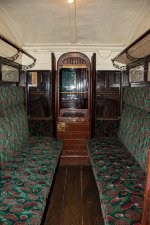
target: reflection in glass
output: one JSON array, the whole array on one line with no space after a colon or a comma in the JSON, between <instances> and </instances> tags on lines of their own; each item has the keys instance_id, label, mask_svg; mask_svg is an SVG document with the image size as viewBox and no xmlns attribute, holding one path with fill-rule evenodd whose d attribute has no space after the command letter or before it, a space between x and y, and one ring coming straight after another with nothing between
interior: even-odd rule
<instances>
[{"instance_id":1,"label":"reflection in glass","mask_svg":"<svg viewBox=\"0 0 150 225\"><path fill-rule=\"evenodd\" d=\"M49 72L45 71L31 71L33 72L28 72L28 91L29 97L28 95L29 103L29 116L35 117L33 116L42 117L47 117L51 116L52 112L52 110L50 106L51 105L50 96L50 88L51 88L49 84Z\"/></svg>"},{"instance_id":2,"label":"reflection in glass","mask_svg":"<svg viewBox=\"0 0 150 225\"><path fill-rule=\"evenodd\" d=\"M72 68L68 68L64 69L64 68L60 70L60 97L60 109L88 109L88 81L87 70L82 68L78 69L76 68L70 69ZM79 113L78 117L83 116L82 113ZM69 114L65 112L63 116L65 116Z\"/></svg>"}]
</instances>

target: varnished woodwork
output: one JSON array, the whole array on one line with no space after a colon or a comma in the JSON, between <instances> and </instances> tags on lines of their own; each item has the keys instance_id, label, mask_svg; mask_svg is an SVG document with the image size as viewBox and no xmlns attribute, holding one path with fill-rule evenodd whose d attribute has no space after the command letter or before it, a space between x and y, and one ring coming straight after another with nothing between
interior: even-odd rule
<instances>
[{"instance_id":1,"label":"varnished woodwork","mask_svg":"<svg viewBox=\"0 0 150 225\"><path fill-rule=\"evenodd\" d=\"M56 123L56 137L64 141L64 145L60 161L61 164L70 164L89 163L88 154L87 155L86 144L87 140L91 137L91 113L92 109L91 88L91 66L90 61L87 56L81 53L72 52L63 54L59 59L57 65L57 69L55 94L56 98L55 101ZM61 78L63 77L69 76L72 71L70 68L75 68L76 77L75 81L76 85L73 86L77 87L71 92L70 83L67 83L69 78ZM72 95L77 97L70 97ZM63 86L64 82L66 84Z\"/></svg>"},{"instance_id":2,"label":"varnished woodwork","mask_svg":"<svg viewBox=\"0 0 150 225\"><path fill-rule=\"evenodd\" d=\"M89 162L86 145L88 138L89 140L90 135L89 128L89 124L86 122L84 123L78 122L74 123L65 123L65 131L59 132L57 132L57 138L59 139L63 139L64 143L64 145L61 157L60 163L61 165L68 164L89 164Z\"/></svg>"},{"instance_id":3,"label":"varnished woodwork","mask_svg":"<svg viewBox=\"0 0 150 225\"><path fill-rule=\"evenodd\" d=\"M49 206L47 213L46 218L44 225L104 225L98 193L98 192L91 166L64 166L59 167L57 172L55 181L51 195Z\"/></svg>"},{"instance_id":4,"label":"varnished woodwork","mask_svg":"<svg viewBox=\"0 0 150 225\"><path fill-rule=\"evenodd\" d=\"M87 56L84 54L83 53L81 54L77 52L68 52L70 53L66 53L62 55L59 59L59 63L58 68L63 67L63 65L73 65L71 66L76 65L74 66L82 64L82 66L86 64L88 66L90 66L90 62Z\"/></svg>"},{"instance_id":5,"label":"varnished woodwork","mask_svg":"<svg viewBox=\"0 0 150 225\"><path fill-rule=\"evenodd\" d=\"M69 146L65 146L64 149L65 147L65 152L69 151L68 152L68 155L70 151L72 155L73 154L75 153L76 155L76 153L80 154L78 153L82 154L85 153L83 154L87 154L87 149L85 145L77 145L76 142L74 146L73 144ZM63 151L62 156L64 153ZM66 139L65 141L67 141Z\"/></svg>"},{"instance_id":6,"label":"varnished woodwork","mask_svg":"<svg viewBox=\"0 0 150 225\"><path fill-rule=\"evenodd\" d=\"M35 135L52 136L52 132L50 132L49 128L52 127L53 112L52 111L52 75L50 71L46 70L30 70L32 71L27 71L26 76L26 84L27 96L26 94L27 100L27 110L28 114L29 126L30 133L31 135ZM41 129L38 129L40 125Z\"/></svg>"},{"instance_id":7,"label":"varnished woodwork","mask_svg":"<svg viewBox=\"0 0 150 225\"><path fill-rule=\"evenodd\" d=\"M69 132L65 131L67 132L58 132L57 137L59 139L65 139L63 140L72 139L74 141L76 139L88 139L89 137L89 132L78 132L80 131L76 132Z\"/></svg>"},{"instance_id":8,"label":"varnished woodwork","mask_svg":"<svg viewBox=\"0 0 150 225\"><path fill-rule=\"evenodd\" d=\"M86 149L87 140L83 139L76 139L76 145L77 147L82 146L84 146ZM72 146L73 142L72 144L72 140L68 140L70 139L66 140L63 141L64 145L63 144L64 147L71 146ZM75 147L75 146L74 145L74 147Z\"/></svg>"},{"instance_id":9,"label":"varnished woodwork","mask_svg":"<svg viewBox=\"0 0 150 225\"><path fill-rule=\"evenodd\" d=\"M69 170L69 172L66 179L66 186L64 198L64 204L63 202L64 208L63 206L62 212L61 225L65 225L69 224L74 225L82 225L82 208L81 189L81 184L80 171L80 167L76 167L74 168L70 167ZM75 175L78 174L79 176Z\"/></svg>"},{"instance_id":10,"label":"varnished woodwork","mask_svg":"<svg viewBox=\"0 0 150 225\"><path fill-rule=\"evenodd\" d=\"M56 59L54 53L51 53L51 57L52 71L52 107L53 105L52 109L53 123L53 137L56 138L56 123L55 120L56 122L56 117L55 106L54 108L55 104L55 87L56 71Z\"/></svg>"},{"instance_id":11,"label":"varnished woodwork","mask_svg":"<svg viewBox=\"0 0 150 225\"><path fill-rule=\"evenodd\" d=\"M92 72L91 81L91 92L92 106L91 121L92 121L91 128L91 137L94 137L95 135L95 111L96 95L96 87L95 89L96 85L96 53L94 53L91 60L91 74Z\"/></svg>"},{"instance_id":12,"label":"varnished woodwork","mask_svg":"<svg viewBox=\"0 0 150 225\"><path fill-rule=\"evenodd\" d=\"M96 78L96 102L95 106L96 106L95 110L96 118L104 118L106 121L106 118L110 118L108 119L115 118L119 118L121 110L120 111L121 99L121 73L118 71L97 71Z\"/></svg>"}]
</instances>

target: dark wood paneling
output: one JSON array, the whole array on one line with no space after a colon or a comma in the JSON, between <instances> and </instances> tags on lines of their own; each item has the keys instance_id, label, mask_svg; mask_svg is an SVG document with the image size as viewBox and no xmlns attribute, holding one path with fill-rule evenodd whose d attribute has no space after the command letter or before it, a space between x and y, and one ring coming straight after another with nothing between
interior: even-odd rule
<instances>
[{"instance_id":1,"label":"dark wood paneling","mask_svg":"<svg viewBox=\"0 0 150 225\"><path fill-rule=\"evenodd\" d=\"M80 122L76 123L75 122L73 123L66 123L66 131L72 131L70 132L80 131L87 131L89 128L89 124L85 122L81 122L80 124Z\"/></svg>"},{"instance_id":2,"label":"dark wood paneling","mask_svg":"<svg viewBox=\"0 0 150 225\"><path fill-rule=\"evenodd\" d=\"M120 97L121 77L121 73L118 71L97 71L96 78L96 118L118 118L120 115Z\"/></svg>"},{"instance_id":3,"label":"dark wood paneling","mask_svg":"<svg viewBox=\"0 0 150 225\"><path fill-rule=\"evenodd\" d=\"M95 89L96 85L96 53L93 53L93 55L91 61L91 74L92 72L91 81L91 96L92 94L91 98L92 102L91 103L92 108L91 119L92 123L91 121L91 137L94 137L95 135L95 111L96 95L96 87Z\"/></svg>"},{"instance_id":4,"label":"dark wood paneling","mask_svg":"<svg viewBox=\"0 0 150 225\"><path fill-rule=\"evenodd\" d=\"M55 87L56 71L56 61L55 54L53 53L51 53L51 57L52 71L52 108L53 124L53 137L56 138L56 113L54 105L55 107L55 98L56 100L55 95Z\"/></svg>"},{"instance_id":5,"label":"dark wood paneling","mask_svg":"<svg viewBox=\"0 0 150 225\"><path fill-rule=\"evenodd\" d=\"M53 132L52 107L52 75L50 71L46 70L30 70L32 71L27 71L26 78L27 76L27 84L26 82L27 88L27 108L29 120L29 127L31 134L31 135L40 136L53 136Z\"/></svg>"}]
</instances>

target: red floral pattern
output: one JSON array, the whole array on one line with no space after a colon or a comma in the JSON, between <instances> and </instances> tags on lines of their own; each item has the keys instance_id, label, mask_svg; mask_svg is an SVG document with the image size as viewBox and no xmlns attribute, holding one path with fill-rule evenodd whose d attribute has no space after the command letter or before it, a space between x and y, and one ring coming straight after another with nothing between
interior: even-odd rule
<instances>
[{"instance_id":1,"label":"red floral pattern","mask_svg":"<svg viewBox=\"0 0 150 225\"><path fill-rule=\"evenodd\" d=\"M124 105L119 130L119 137L95 137L88 142L88 150L99 193L105 225L140 225L143 205L146 165L148 151L148 147L150 143L150 88L125 88L123 97L124 101Z\"/></svg>"},{"instance_id":2,"label":"red floral pattern","mask_svg":"<svg viewBox=\"0 0 150 225\"><path fill-rule=\"evenodd\" d=\"M19 87L0 87L0 110L1 114L0 121L0 143L1 169L0 173L1 177L0 182L1 193L0 198L0 224L5 225L39 225L41 222L46 203L53 179L56 167L58 162L62 147L62 142L48 137L29 137L28 124L26 113L23 103L24 101L24 96L23 89Z\"/></svg>"}]
</instances>

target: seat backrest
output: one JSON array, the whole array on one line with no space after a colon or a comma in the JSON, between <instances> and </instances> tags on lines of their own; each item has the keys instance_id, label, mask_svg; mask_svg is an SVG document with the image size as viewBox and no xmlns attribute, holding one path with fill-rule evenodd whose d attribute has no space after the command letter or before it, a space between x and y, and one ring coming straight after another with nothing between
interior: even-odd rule
<instances>
[{"instance_id":1,"label":"seat backrest","mask_svg":"<svg viewBox=\"0 0 150 225\"><path fill-rule=\"evenodd\" d=\"M123 109L121 117L121 119L119 131L119 137L128 150L133 156L135 159L140 165L143 170L146 171L146 164L148 156L148 150L150 143L150 87L133 87L135 88L126 87L123 91Z\"/></svg>"},{"instance_id":2,"label":"seat backrest","mask_svg":"<svg viewBox=\"0 0 150 225\"><path fill-rule=\"evenodd\" d=\"M24 104L24 91L22 87L11 87L1 86L0 89L0 155L1 161L8 160L12 158L13 154L14 151L18 151L24 142L25 143L29 135L28 124L27 116Z\"/></svg>"}]
</instances>

